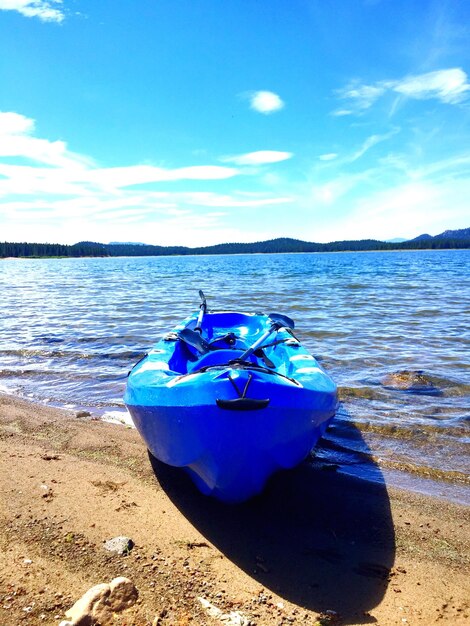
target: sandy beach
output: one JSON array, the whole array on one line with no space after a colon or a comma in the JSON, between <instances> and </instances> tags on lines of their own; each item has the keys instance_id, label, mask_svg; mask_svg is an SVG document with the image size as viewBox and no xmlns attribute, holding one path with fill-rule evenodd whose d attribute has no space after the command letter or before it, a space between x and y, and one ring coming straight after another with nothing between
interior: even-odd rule
<instances>
[{"instance_id":1,"label":"sandy beach","mask_svg":"<svg viewBox=\"0 0 470 626\"><path fill-rule=\"evenodd\" d=\"M113 625L266 624L467 624L470 611L468 508L435 499L368 483L304 464L295 470L274 476L263 495L241 506L224 506L197 493L183 473L151 460L135 429L106 423L2 395L0 399L1 504L0 517L0 625L5 626L24 624L60 624L69 608L91 587L123 575L132 581L140 594L137 604L113 617ZM120 535L132 539L133 548L122 555L105 550L104 542Z\"/></svg>"}]
</instances>

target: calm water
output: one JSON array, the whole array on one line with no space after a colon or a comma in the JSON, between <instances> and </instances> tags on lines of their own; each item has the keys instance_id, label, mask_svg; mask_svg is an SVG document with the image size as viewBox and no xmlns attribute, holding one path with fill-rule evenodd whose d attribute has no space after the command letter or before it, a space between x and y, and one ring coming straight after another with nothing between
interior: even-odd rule
<instances>
[{"instance_id":1,"label":"calm water","mask_svg":"<svg viewBox=\"0 0 470 626\"><path fill-rule=\"evenodd\" d=\"M341 410L317 453L317 459L340 465L340 470L375 478L377 464L389 482L468 501L470 406L470 250L405 252L96 259L0 260L0 389L51 404L89 410L96 415L126 418L122 397L129 368L173 325L199 306L197 291L202 287L212 308L286 313L295 319L299 339L322 363L340 387Z\"/></svg>"}]
</instances>

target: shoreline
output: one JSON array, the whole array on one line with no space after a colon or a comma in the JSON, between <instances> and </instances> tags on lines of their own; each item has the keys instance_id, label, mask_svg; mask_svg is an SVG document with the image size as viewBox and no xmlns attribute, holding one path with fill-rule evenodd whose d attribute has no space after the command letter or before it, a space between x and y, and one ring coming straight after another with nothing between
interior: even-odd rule
<instances>
[{"instance_id":1,"label":"shoreline","mask_svg":"<svg viewBox=\"0 0 470 626\"><path fill-rule=\"evenodd\" d=\"M361 480L373 483L377 483L377 474L385 480L388 487L439 500L463 506L470 506L469 476L456 471L457 475L461 474L460 479L442 477L439 471L435 471L436 476L432 476L434 469L426 467L419 473L413 468L407 467L396 462L382 462L374 458L366 470L358 472L354 465L338 465L338 471ZM104 407L95 407L84 405L69 406L51 403L15 394L6 389L0 387L0 396L8 396L41 407L65 412L70 418L83 417L89 420L95 420L114 425L135 429L130 415L125 406L119 408L114 406Z\"/></svg>"},{"instance_id":2,"label":"shoreline","mask_svg":"<svg viewBox=\"0 0 470 626\"><path fill-rule=\"evenodd\" d=\"M304 466L274 476L262 496L238 507L227 507L197 493L182 472L151 461L137 431L128 427L76 416L72 412L41 405L0 393L0 488L2 492L0 514L0 624L60 624L66 610L90 587L122 575L131 578L139 592L139 602L114 620L113 625L227 624L197 598L201 598L226 615L236 613L254 624L272 626L282 623L314 624L323 613L323 624L468 624L470 588L470 541L465 530L470 520L470 507ZM102 542L122 534L130 537L136 545L126 557L105 552Z\"/></svg>"},{"instance_id":3,"label":"shoreline","mask_svg":"<svg viewBox=\"0 0 470 626\"><path fill-rule=\"evenodd\" d=\"M381 249L341 250L319 251L252 252L220 253L173 254L143 255L139 255L77 256L34 256L0 257L0 261L23 260L62 260L85 259L124 259L136 258L140 259L145 258L182 258L189 257L193 258L202 257L236 257L243 256L296 255L350 254L384 253L407 252L415 253L418 252L452 252L470 250L470 247L450 248L433 248L401 248Z\"/></svg>"}]
</instances>

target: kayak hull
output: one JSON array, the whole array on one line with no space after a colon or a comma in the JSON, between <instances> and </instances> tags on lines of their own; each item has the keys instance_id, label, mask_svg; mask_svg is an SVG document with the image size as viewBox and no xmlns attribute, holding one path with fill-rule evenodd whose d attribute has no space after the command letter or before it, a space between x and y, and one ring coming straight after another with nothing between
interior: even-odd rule
<instances>
[{"instance_id":1,"label":"kayak hull","mask_svg":"<svg viewBox=\"0 0 470 626\"><path fill-rule=\"evenodd\" d=\"M185 468L201 492L226 502L241 502L261 492L268 478L277 470L292 468L306 458L333 418L337 407L337 387L314 359L284 331L278 333L276 339L279 343L270 347L269 358L277 368L268 368L255 357L248 363L237 364L234 359L253 337L245 337L237 344L241 333L253 324L247 324L240 333L240 327L231 326L238 339L229 349L223 347L204 356L191 354L191 358L179 371L170 369L178 362L175 353L180 349L189 353L179 340L161 341L148 356L131 371L125 396L125 401L135 425L153 456L166 464ZM256 322L258 336L269 324L268 316L249 316L247 321ZM190 326L195 321L193 315L175 330Z\"/></svg>"}]
</instances>

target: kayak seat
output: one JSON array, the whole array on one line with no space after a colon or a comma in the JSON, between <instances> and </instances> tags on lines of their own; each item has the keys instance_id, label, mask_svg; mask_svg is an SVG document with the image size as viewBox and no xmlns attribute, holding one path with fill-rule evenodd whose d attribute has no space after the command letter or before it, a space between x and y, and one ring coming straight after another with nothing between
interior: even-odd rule
<instances>
[{"instance_id":1,"label":"kayak seat","mask_svg":"<svg viewBox=\"0 0 470 626\"><path fill-rule=\"evenodd\" d=\"M204 367L229 364L227 363L232 360L236 359L243 354L243 350L235 349L219 349L210 352L203 355L195 362L188 363L188 373L194 372ZM249 361L254 362L250 357Z\"/></svg>"}]
</instances>

